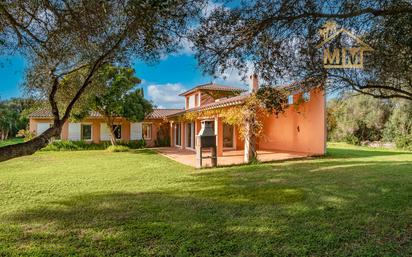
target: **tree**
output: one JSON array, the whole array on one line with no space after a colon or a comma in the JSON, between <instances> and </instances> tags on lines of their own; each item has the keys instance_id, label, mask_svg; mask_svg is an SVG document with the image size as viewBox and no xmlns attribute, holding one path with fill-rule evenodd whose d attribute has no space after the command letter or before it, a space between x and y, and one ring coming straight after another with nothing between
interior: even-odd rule
<instances>
[{"instance_id":1,"label":"tree","mask_svg":"<svg viewBox=\"0 0 412 257\"><path fill-rule=\"evenodd\" d=\"M192 33L191 37L197 50L196 56L202 68L208 73L216 75L230 69L237 69L242 76L252 71L257 73L267 85L276 85L294 81L306 81L310 78L312 82L328 81L328 90L352 90L379 98L401 98L412 100L412 49L411 44L412 36L409 32L412 28L412 2L405 0L372 1L346 0L340 1L328 0L324 1L314 0L280 1L260 0L258 1L243 1L237 6L233 8L222 7L215 10L201 21L201 25ZM318 32L325 22L333 19L344 27L360 33L375 51L367 56L364 70L346 69L324 69L322 59L322 53L316 46L322 41Z\"/></svg>"},{"instance_id":2,"label":"tree","mask_svg":"<svg viewBox=\"0 0 412 257\"><path fill-rule=\"evenodd\" d=\"M412 149L412 103L408 101L404 100L399 100L394 103L394 107L392 112L385 126L384 133L384 141L394 142L398 148L407 148Z\"/></svg>"},{"instance_id":3,"label":"tree","mask_svg":"<svg viewBox=\"0 0 412 257\"><path fill-rule=\"evenodd\" d=\"M152 104L143 97L143 92L141 88L135 88L136 84L140 83L140 80L134 76L134 70L130 68L107 65L103 68L95 82L100 89L98 94L91 97L91 108L97 111L103 115L108 126L111 136L111 141L112 145L116 145L115 128L114 124L117 117L123 117L131 121L142 121L148 114L152 112Z\"/></svg>"},{"instance_id":4,"label":"tree","mask_svg":"<svg viewBox=\"0 0 412 257\"><path fill-rule=\"evenodd\" d=\"M32 154L39 149L45 146L52 137L60 134L63 125L69 118L74 107L90 87L101 67L109 63L126 63L132 58L138 58L150 62L156 61L160 57L177 50L180 46L180 40L193 23L192 19L198 16L204 6L204 0L173 0L163 1L129 0L110 1L92 0L87 1L77 0L62 1L52 0L39 1L35 0L8 0L0 2L0 28L2 32L0 36L0 52L8 53L17 51L28 59L30 64L27 72L26 88L29 92L42 97L48 101L53 117L53 125L41 135L27 142L0 148L0 161L8 160L15 157ZM59 102L56 97L62 89L62 81L65 76L78 73L77 83L70 83L71 87L66 96L69 100L65 105Z\"/></svg>"},{"instance_id":5,"label":"tree","mask_svg":"<svg viewBox=\"0 0 412 257\"><path fill-rule=\"evenodd\" d=\"M385 127L392 110L392 103L387 100L375 99L371 96L359 94L345 94L340 99L329 102L329 109L333 109L333 115L336 122L330 136L332 140L341 141L347 141L348 143L359 144L363 141L380 141L383 137L383 131Z\"/></svg>"},{"instance_id":6,"label":"tree","mask_svg":"<svg viewBox=\"0 0 412 257\"><path fill-rule=\"evenodd\" d=\"M31 108L35 105L35 101L32 99L16 98L6 100L4 101L0 101L0 140L6 139L10 137L14 137L20 129L25 129L28 124L28 112L33 109Z\"/></svg>"},{"instance_id":7,"label":"tree","mask_svg":"<svg viewBox=\"0 0 412 257\"><path fill-rule=\"evenodd\" d=\"M0 104L0 140L4 140L8 139L10 132L11 134L15 127L16 129L17 123L16 125L18 118L18 113L9 107L3 104Z\"/></svg>"}]
</instances>

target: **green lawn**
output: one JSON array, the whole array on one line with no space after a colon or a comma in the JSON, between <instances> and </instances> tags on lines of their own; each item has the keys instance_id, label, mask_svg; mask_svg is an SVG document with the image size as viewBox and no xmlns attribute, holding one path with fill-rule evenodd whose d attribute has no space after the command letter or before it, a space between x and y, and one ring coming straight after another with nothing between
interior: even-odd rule
<instances>
[{"instance_id":1,"label":"green lawn","mask_svg":"<svg viewBox=\"0 0 412 257\"><path fill-rule=\"evenodd\" d=\"M412 152L378 150L334 144L329 147L327 157L302 160L203 170L197 170L181 165L148 150L141 150L125 153L110 153L105 151L41 152L31 156L0 163L0 255L25 255L46 256L50 255L125 256L222 256L227 255L250 256L299 256L303 255L320 256L412 256Z\"/></svg>"},{"instance_id":2,"label":"green lawn","mask_svg":"<svg viewBox=\"0 0 412 257\"><path fill-rule=\"evenodd\" d=\"M5 145L10 145L20 143L24 141L23 138L13 138L5 140L0 140L0 147L7 146Z\"/></svg>"}]
</instances>

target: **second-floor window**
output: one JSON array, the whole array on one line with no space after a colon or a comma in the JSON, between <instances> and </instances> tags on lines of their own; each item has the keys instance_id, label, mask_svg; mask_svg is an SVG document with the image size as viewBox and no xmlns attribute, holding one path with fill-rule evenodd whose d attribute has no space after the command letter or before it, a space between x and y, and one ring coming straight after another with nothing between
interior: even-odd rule
<instances>
[{"instance_id":1,"label":"second-floor window","mask_svg":"<svg viewBox=\"0 0 412 257\"><path fill-rule=\"evenodd\" d=\"M294 101L293 100L293 95L289 95L288 98L288 104L291 105L292 105Z\"/></svg>"},{"instance_id":2,"label":"second-floor window","mask_svg":"<svg viewBox=\"0 0 412 257\"><path fill-rule=\"evenodd\" d=\"M307 102L310 100L310 92L304 92L303 95L303 99L306 103Z\"/></svg>"},{"instance_id":3,"label":"second-floor window","mask_svg":"<svg viewBox=\"0 0 412 257\"><path fill-rule=\"evenodd\" d=\"M191 95L190 97L189 95L188 102L188 109L196 107L195 106L195 99L196 95Z\"/></svg>"}]
</instances>

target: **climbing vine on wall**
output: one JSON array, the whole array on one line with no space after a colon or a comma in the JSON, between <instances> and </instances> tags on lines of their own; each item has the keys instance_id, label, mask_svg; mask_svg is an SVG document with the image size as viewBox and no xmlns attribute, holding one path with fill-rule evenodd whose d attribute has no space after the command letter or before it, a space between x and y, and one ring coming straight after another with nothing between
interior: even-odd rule
<instances>
[{"instance_id":1,"label":"climbing vine on wall","mask_svg":"<svg viewBox=\"0 0 412 257\"><path fill-rule=\"evenodd\" d=\"M237 126L242 137L247 133L245 130L245 122L253 121L249 128L251 133L255 136L260 136L263 130L263 118L271 114L278 115L283 112L287 106L287 95L284 91L271 87L262 87L258 92L251 94L243 104L239 106L225 107L209 110L194 112L189 112L180 117L178 121L194 121L199 118L212 117L218 116L222 118L223 122L228 123L226 124Z\"/></svg>"}]
</instances>

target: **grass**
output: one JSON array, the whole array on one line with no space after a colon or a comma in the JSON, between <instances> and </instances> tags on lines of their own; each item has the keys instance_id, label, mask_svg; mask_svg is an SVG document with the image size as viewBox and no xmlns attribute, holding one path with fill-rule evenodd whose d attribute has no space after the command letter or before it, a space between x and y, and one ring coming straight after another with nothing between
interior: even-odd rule
<instances>
[{"instance_id":1,"label":"grass","mask_svg":"<svg viewBox=\"0 0 412 257\"><path fill-rule=\"evenodd\" d=\"M341 144L331 144L326 157L256 165L200 170L181 165L148 150L132 150L128 152L114 153L104 151L40 152L34 155L0 163L0 255L23 255L46 256L52 255L123 256L215 256L235 255L240 256L349 256L412 256L412 217L412 152L393 151L349 146Z\"/></svg>"},{"instance_id":2,"label":"grass","mask_svg":"<svg viewBox=\"0 0 412 257\"><path fill-rule=\"evenodd\" d=\"M23 138L9 138L11 139L4 140L0 140L0 147L1 147L14 144L20 143L24 142Z\"/></svg>"}]
</instances>

